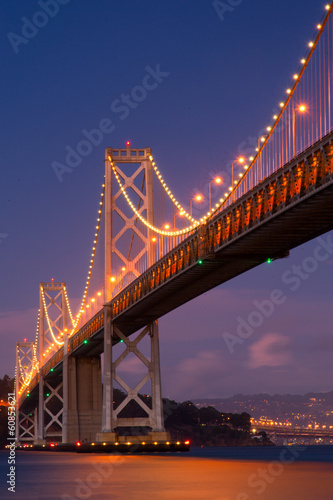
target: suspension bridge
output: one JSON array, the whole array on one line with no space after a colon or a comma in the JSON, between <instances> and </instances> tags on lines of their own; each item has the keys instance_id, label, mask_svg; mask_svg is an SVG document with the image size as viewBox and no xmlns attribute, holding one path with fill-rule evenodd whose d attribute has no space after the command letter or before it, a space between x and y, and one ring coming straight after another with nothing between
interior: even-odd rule
<instances>
[{"instance_id":1,"label":"suspension bridge","mask_svg":"<svg viewBox=\"0 0 333 500\"><path fill-rule=\"evenodd\" d=\"M332 5L329 4L304 57L299 64L277 114L272 117L264 135L258 138L258 146L249 159L239 158L233 162L230 187L224 185L222 176L215 179L216 185L225 192L212 204L211 182L209 186L209 211L197 219L193 213L193 203L200 203L200 197L192 200L189 208L184 207L175 197L165 181L154 159L150 148L132 148L130 143L119 149L107 148L105 152L105 171L87 278L82 299L75 316L72 312L65 282L40 283L40 300L35 341L18 342L16 350L16 438L18 442L41 444L51 441L73 444L77 441L117 443L125 439L120 429L127 429L127 434L135 434L138 428L145 428L145 442L166 442L169 438L164 428L161 386L158 322L160 317L205 292L265 262L287 256L290 250L333 229L333 136L331 96L332 90L333 46ZM142 363L146 374L133 388L124 380L120 367L132 355ZM126 395L117 407L114 401L114 386L120 387ZM138 416L128 417L125 410L131 402L139 409ZM104 270L98 273L98 249L103 249ZM151 404L139 394L149 385Z\"/></svg>"}]
</instances>

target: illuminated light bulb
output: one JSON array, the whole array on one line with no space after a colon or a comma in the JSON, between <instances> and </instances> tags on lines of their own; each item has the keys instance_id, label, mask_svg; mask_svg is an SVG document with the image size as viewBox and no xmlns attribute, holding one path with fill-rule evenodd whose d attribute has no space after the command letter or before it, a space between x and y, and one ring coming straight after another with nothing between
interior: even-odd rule
<instances>
[{"instance_id":1,"label":"illuminated light bulb","mask_svg":"<svg viewBox=\"0 0 333 500\"><path fill-rule=\"evenodd\" d=\"M113 275L110 279L111 282L115 282L116 280L116 279Z\"/></svg>"},{"instance_id":2,"label":"illuminated light bulb","mask_svg":"<svg viewBox=\"0 0 333 500\"><path fill-rule=\"evenodd\" d=\"M126 141L126 146L130 146L131 142L130 144L130 141Z\"/></svg>"},{"instance_id":3,"label":"illuminated light bulb","mask_svg":"<svg viewBox=\"0 0 333 500\"><path fill-rule=\"evenodd\" d=\"M258 152L259 150L258 146L256 149L255 147L255 151Z\"/></svg>"},{"instance_id":4,"label":"illuminated light bulb","mask_svg":"<svg viewBox=\"0 0 333 500\"><path fill-rule=\"evenodd\" d=\"M271 131L272 127L268 126L267 129L267 131Z\"/></svg>"},{"instance_id":5,"label":"illuminated light bulb","mask_svg":"<svg viewBox=\"0 0 333 500\"><path fill-rule=\"evenodd\" d=\"M296 81L298 79L298 75L296 74L294 74L293 77Z\"/></svg>"},{"instance_id":6,"label":"illuminated light bulb","mask_svg":"<svg viewBox=\"0 0 333 500\"><path fill-rule=\"evenodd\" d=\"M244 169L248 169L248 166L246 165L245 164Z\"/></svg>"},{"instance_id":7,"label":"illuminated light bulb","mask_svg":"<svg viewBox=\"0 0 333 500\"><path fill-rule=\"evenodd\" d=\"M274 115L273 118L275 120L279 117L276 115Z\"/></svg>"},{"instance_id":8,"label":"illuminated light bulb","mask_svg":"<svg viewBox=\"0 0 333 500\"><path fill-rule=\"evenodd\" d=\"M300 105L299 108L298 108L300 112L305 112L306 110L306 106L304 105Z\"/></svg>"},{"instance_id":9,"label":"illuminated light bulb","mask_svg":"<svg viewBox=\"0 0 333 500\"><path fill-rule=\"evenodd\" d=\"M310 41L312 42L309 42L308 46L309 44L309 47L313 47L314 46L314 42Z\"/></svg>"},{"instance_id":10,"label":"illuminated light bulb","mask_svg":"<svg viewBox=\"0 0 333 500\"><path fill-rule=\"evenodd\" d=\"M291 89L287 89L286 92L288 94L292 93L291 92Z\"/></svg>"},{"instance_id":11,"label":"illuminated light bulb","mask_svg":"<svg viewBox=\"0 0 333 500\"><path fill-rule=\"evenodd\" d=\"M95 302L95 298L93 298L92 297L91 302Z\"/></svg>"},{"instance_id":12,"label":"illuminated light bulb","mask_svg":"<svg viewBox=\"0 0 333 500\"><path fill-rule=\"evenodd\" d=\"M283 104L285 103L281 102L279 103L280 107L283 107L285 105Z\"/></svg>"},{"instance_id":13,"label":"illuminated light bulb","mask_svg":"<svg viewBox=\"0 0 333 500\"><path fill-rule=\"evenodd\" d=\"M250 159L248 160L253 161L254 159L254 157L252 156L248 158Z\"/></svg>"},{"instance_id":14,"label":"illuminated light bulb","mask_svg":"<svg viewBox=\"0 0 333 500\"><path fill-rule=\"evenodd\" d=\"M306 59L303 58L301 61L302 64L305 64L306 63Z\"/></svg>"},{"instance_id":15,"label":"illuminated light bulb","mask_svg":"<svg viewBox=\"0 0 333 500\"><path fill-rule=\"evenodd\" d=\"M97 295L100 296L101 296L101 292L98 292Z\"/></svg>"},{"instance_id":16,"label":"illuminated light bulb","mask_svg":"<svg viewBox=\"0 0 333 500\"><path fill-rule=\"evenodd\" d=\"M229 191L232 191L232 187L229 187Z\"/></svg>"},{"instance_id":17,"label":"illuminated light bulb","mask_svg":"<svg viewBox=\"0 0 333 500\"><path fill-rule=\"evenodd\" d=\"M260 138L261 143L262 142L264 142L266 138L263 136Z\"/></svg>"},{"instance_id":18,"label":"illuminated light bulb","mask_svg":"<svg viewBox=\"0 0 333 500\"><path fill-rule=\"evenodd\" d=\"M202 196L200 195L196 195L195 198L195 200L199 202L200 201L202 200Z\"/></svg>"},{"instance_id":19,"label":"illuminated light bulb","mask_svg":"<svg viewBox=\"0 0 333 500\"><path fill-rule=\"evenodd\" d=\"M326 10L330 10L330 6L328 3L325 7Z\"/></svg>"},{"instance_id":20,"label":"illuminated light bulb","mask_svg":"<svg viewBox=\"0 0 333 500\"><path fill-rule=\"evenodd\" d=\"M126 271L126 268L124 267L122 267L122 271Z\"/></svg>"},{"instance_id":21,"label":"illuminated light bulb","mask_svg":"<svg viewBox=\"0 0 333 500\"><path fill-rule=\"evenodd\" d=\"M216 183L218 184L222 183L222 179L219 177L218 176L215 180Z\"/></svg>"},{"instance_id":22,"label":"illuminated light bulb","mask_svg":"<svg viewBox=\"0 0 333 500\"><path fill-rule=\"evenodd\" d=\"M215 206L218 207L219 207L219 203L216 203Z\"/></svg>"},{"instance_id":23,"label":"illuminated light bulb","mask_svg":"<svg viewBox=\"0 0 333 500\"><path fill-rule=\"evenodd\" d=\"M89 308L90 307L88 303L86 306L86 308Z\"/></svg>"},{"instance_id":24,"label":"illuminated light bulb","mask_svg":"<svg viewBox=\"0 0 333 500\"><path fill-rule=\"evenodd\" d=\"M165 224L164 228L167 230L171 227L170 226L169 224Z\"/></svg>"},{"instance_id":25,"label":"illuminated light bulb","mask_svg":"<svg viewBox=\"0 0 333 500\"><path fill-rule=\"evenodd\" d=\"M244 163L245 160L244 157L240 157L239 159L238 157L238 162L240 163Z\"/></svg>"}]
</instances>

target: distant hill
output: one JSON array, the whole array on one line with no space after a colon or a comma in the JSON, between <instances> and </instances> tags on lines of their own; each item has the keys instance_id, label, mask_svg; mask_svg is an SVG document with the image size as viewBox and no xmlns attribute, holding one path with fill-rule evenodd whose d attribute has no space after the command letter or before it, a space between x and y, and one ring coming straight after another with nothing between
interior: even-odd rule
<instances>
[{"instance_id":1,"label":"distant hill","mask_svg":"<svg viewBox=\"0 0 333 500\"><path fill-rule=\"evenodd\" d=\"M322 425L333 425L333 391L325 393L308 393L304 395L293 395L289 394L281 395L256 394L252 395L246 395L238 394L232 397L227 398L201 399L192 399L193 403L199 408L210 405L217 409L218 411L236 413L246 412L256 419L263 417L284 422L290 422L295 425L300 426L305 426L316 423Z\"/></svg>"}]
</instances>

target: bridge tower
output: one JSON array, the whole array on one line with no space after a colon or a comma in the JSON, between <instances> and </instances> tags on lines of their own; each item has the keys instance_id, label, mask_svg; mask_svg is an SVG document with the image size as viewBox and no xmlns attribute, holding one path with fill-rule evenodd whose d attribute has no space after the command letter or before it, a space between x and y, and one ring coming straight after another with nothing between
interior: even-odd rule
<instances>
[{"instance_id":1,"label":"bridge tower","mask_svg":"<svg viewBox=\"0 0 333 500\"><path fill-rule=\"evenodd\" d=\"M63 405L64 401L63 394L63 383L62 376L49 377L45 380L43 368L48 358L48 350L52 353L53 349L56 345L60 346L64 339L64 331L68 325L68 310L66 300L66 286L65 282L57 283L53 282L48 283L40 282L40 323L38 344L39 372L38 420L37 431L37 443L41 444L45 442L46 438L61 439L62 433L62 425Z\"/></svg>"},{"instance_id":2,"label":"bridge tower","mask_svg":"<svg viewBox=\"0 0 333 500\"><path fill-rule=\"evenodd\" d=\"M29 383L30 381L29 373L32 371L36 354L35 350L36 348L34 342L28 342L25 340L22 342L16 342L16 366L15 389L15 397L17 402L19 398L19 392L24 383ZM31 410L30 409L22 410L22 408L17 407L16 424L16 441L19 442L35 441L37 434L37 409Z\"/></svg>"},{"instance_id":3,"label":"bridge tower","mask_svg":"<svg viewBox=\"0 0 333 500\"><path fill-rule=\"evenodd\" d=\"M117 176L124 189L131 190L131 199L136 196L136 210L144 217L150 225L154 225L153 170L150 148L138 149L131 149L129 141L124 149L107 148L105 152L105 297L104 326L104 365L103 390L102 432L97 435L97 440L112 442L123 439L116 434L119 427L131 428L145 426L152 430L145 439L157 441L168 440L164 427L161 385L158 325L157 321L150 323L131 341L118 328L111 315L110 302L115 295L153 263L153 232L142 224L137 215L132 213L126 214L122 190L115 176ZM146 374L134 388L128 386L116 370L131 352L144 364ZM146 417L126 418L120 416L122 410L133 400L145 411ZM113 402L113 388L115 380L127 394L125 399L115 410ZM151 382L152 400L152 408L149 408L139 396L140 389L149 381ZM150 341L150 360L139 350L138 344L146 336ZM114 346L120 342L124 343L125 349L119 357L115 359ZM121 248L121 240L128 232L128 238L125 245ZM127 255L123 252L125 247L129 248ZM134 246L137 250L131 253ZM134 238L138 243L134 245Z\"/></svg>"}]
</instances>

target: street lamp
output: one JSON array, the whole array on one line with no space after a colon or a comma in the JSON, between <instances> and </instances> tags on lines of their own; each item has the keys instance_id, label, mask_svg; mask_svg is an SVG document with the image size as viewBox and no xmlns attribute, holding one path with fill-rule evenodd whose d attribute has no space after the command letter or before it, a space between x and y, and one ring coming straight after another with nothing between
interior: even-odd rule
<instances>
[{"instance_id":1,"label":"street lamp","mask_svg":"<svg viewBox=\"0 0 333 500\"><path fill-rule=\"evenodd\" d=\"M293 143L293 156L297 155L296 154L296 140L295 121L295 112L297 111L302 114L303 113L307 111L306 105L302 104L295 109L293 106L292 115L292 125Z\"/></svg>"},{"instance_id":2,"label":"street lamp","mask_svg":"<svg viewBox=\"0 0 333 500\"><path fill-rule=\"evenodd\" d=\"M180 211L174 214L174 230L176 230L176 225L175 221L177 214L180 218L181 217L185 215L185 211L184 210L180 210Z\"/></svg>"},{"instance_id":3,"label":"street lamp","mask_svg":"<svg viewBox=\"0 0 333 500\"><path fill-rule=\"evenodd\" d=\"M262 143L265 141L266 137L267 136L263 136L259 138L258 141L258 145L256 149L256 152L259 152L259 142L263 142Z\"/></svg>"},{"instance_id":4,"label":"street lamp","mask_svg":"<svg viewBox=\"0 0 333 500\"><path fill-rule=\"evenodd\" d=\"M244 163L245 160L244 157L239 157L239 158L233 161L232 164L232 188L234 184L234 172L233 174L234 170L233 170L234 168L234 164L237 163L241 164Z\"/></svg>"},{"instance_id":5,"label":"street lamp","mask_svg":"<svg viewBox=\"0 0 333 500\"><path fill-rule=\"evenodd\" d=\"M211 184L214 183L218 184L218 185L222 183L222 179L219 177L217 177L210 182L209 183L209 211L211 211Z\"/></svg>"},{"instance_id":6,"label":"street lamp","mask_svg":"<svg viewBox=\"0 0 333 500\"><path fill-rule=\"evenodd\" d=\"M199 194L197 195L193 198L191 199L190 204L190 214L192 218L192 205L193 201L197 201L195 202L200 203L203 199L202 195Z\"/></svg>"}]
</instances>

